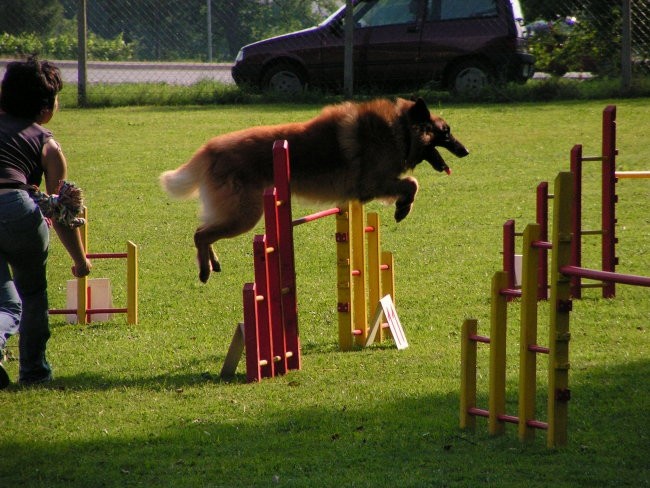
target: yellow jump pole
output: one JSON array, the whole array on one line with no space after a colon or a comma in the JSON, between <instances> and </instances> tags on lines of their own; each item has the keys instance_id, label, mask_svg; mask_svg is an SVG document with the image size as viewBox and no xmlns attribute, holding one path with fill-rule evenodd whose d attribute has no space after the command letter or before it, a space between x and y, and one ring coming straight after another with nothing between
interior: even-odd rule
<instances>
[{"instance_id":1,"label":"yellow jump pole","mask_svg":"<svg viewBox=\"0 0 650 488\"><path fill-rule=\"evenodd\" d=\"M615 177L619 179L646 179L650 178L650 171L619 171L615 172Z\"/></svg>"},{"instance_id":2,"label":"yellow jump pole","mask_svg":"<svg viewBox=\"0 0 650 488\"><path fill-rule=\"evenodd\" d=\"M491 320L489 369L490 373L489 382L489 407L488 428L491 435L504 434L505 424L500 420L505 413L506 346L507 297L501 293L501 289L506 289L508 285L508 276L506 272L500 271L494 274L491 286Z\"/></svg>"},{"instance_id":3,"label":"yellow jump pole","mask_svg":"<svg viewBox=\"0 0 650 488\"><path fill-rule=\"evenodd\" d=\"M363 205L357 201L353 201L349 203L350 223L350 231L351 301L353 334L355 344L359 346L365 345L368 332L368 327L366 293L366 265L364 211Z\"/></svg>"},{"instance_id":4,"label":"yellow jump pole","mask_svg":"<svg viewBox=\"0 0 650 488\"><path fill-rule=\"evenodd\" d=\"M77 278L77 323L83 325L87 324L87 298L88 276ZM83 207L82 216L85 220L85 224L79 228L81 238L81 242L85 253L89 254L88 233L88 212L86 207Z\"/></svg>"},{"instance_id":5,"label":"yellow jump pole","mask_svg":"<svg viewBox=\"0 0 650 488\"><path fill-rule=\"evenodd\" d=\"M522 272L521 294L520 345L519 396L518 414L519 420L518 428L519 440L524 441L532 441L535 437L535 429L526 422L535 418L536 402L536 353L533 347L537 347L537 302L538 268L540 249L531 245L535 241L539 241L541 233L540 224L528 224L525 229L523 239Z\"/></svg>"},{"instance_id":6,"label":"yellow jump pole","mask_svg":"<svg viewBox=\"0 0 650 488\"><path fill-rule=\"evenodd\" d=\"M369 213L367 216L367 226L365 230L367 237L368 302L367 313L370 317L373 315L381 297L382 286L381 281L380 263L381 259L379 217L377 213ZM375 337L375 342L381 342L383 339L383 328L380 326L378 332Z\"/></svg>"},{"instance_id":7,"label":"yellow jump pole","mask_svg":"<svg viewBox=\"0 0 650 488\"><path fill-rule=\"evenodd\" d=\"M477 366L477 342L469 338L477 334L477 319L466 319L463 323L461 331L461 382L460 405L460 428L474 430L476 423L475 416L469 413L469 409L476 406L476 394L477 382L476 378Z\"/></svg>"},{"instance_id":8,"label":"yellow jump pole","mask_svg":"<svg viewBox=\"0 0 650 488\"><path fill-rule=\"evenodd\" d=\"M137 325L138 323L138 248L133 242L129 241L127 243L127 323Z\"/></svg>"},{"instance_id":9,"label":"yellow jump pole","mask_svg":"<svg viewBox=\"0 0 650 488\"><path fill-rule=\"evenodd\" d=\"M387 251L382 251L381 254L380 268L381 288L381 296L390 295L392 301L396 306L394 269L394 258L392 253ZM390 329L387 328L388 335L392 335ZM381 332L383 329L383 324L380 330Z\"/></svg>"},{"instance_id":10,"label":"yellow jump pole","mask_svg":"<svg viewBox=\"0 0 650 488\"><path fill-rule=\"evenodd\" d=\"M381 256L381 268L382 296L390 295L394 304L396 304L394 271L394 258L392 253L388 251L382 251Z\"/></svg>"},{"instance_id":11,"label":"yellow jump pole","mask_svg":"<svg viewBox=\"0 0 650 488\"><path fill-rule=\"evenodd\" d=\"M549 303L550 311L549 344L548 419L547 446L550 448L567 445L568 407L570 392L568 385L570 332L569 331L569 316L571 308L570 291L570 281L568 277L560 273L560 269L571 262L571 203L573 199L573 174L564 172L558 174L555 180L552 242L551 291Z\"/></svg>"},{"instance_id":12,"label":"yellow jump pole","mask_svg":"<svg viewBox=\"0 0 650 488\"><path fill-rule=\"evenodd\" d=\"M339 346L342 351L347 351L353 349L353 335L351 299L351 273L350 250L350 207L345 210L341 210L336 217L336 237L337 259L337 302L339 341Z\"/></svg>"}]
</instances>

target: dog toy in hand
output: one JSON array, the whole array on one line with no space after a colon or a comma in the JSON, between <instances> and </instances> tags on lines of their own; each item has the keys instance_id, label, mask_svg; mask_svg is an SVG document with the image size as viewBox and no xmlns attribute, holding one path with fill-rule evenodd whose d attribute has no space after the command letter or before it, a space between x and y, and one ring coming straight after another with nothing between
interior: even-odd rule
<instances>
[{"instance_id":1,"label":"dog toy in hand","mask_svg":"<svg viewBox=\"0 0 650 488\"><path fill-rule=\"evenodd\" d=\"M39 190L37 186L30 187L30 194L32 198L39 207L46 218L53 219L60 224L69 228L74 228L79 227L85 224L85 219L79 217L83 210L84 203L82 190L71 182L61 181L57 194L49 195Z\"/></svg>"}]
</instances>

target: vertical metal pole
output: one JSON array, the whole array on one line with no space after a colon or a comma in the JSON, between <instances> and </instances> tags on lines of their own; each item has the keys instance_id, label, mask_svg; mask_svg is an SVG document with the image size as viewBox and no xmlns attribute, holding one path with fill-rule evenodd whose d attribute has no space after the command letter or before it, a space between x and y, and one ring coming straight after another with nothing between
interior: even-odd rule
<instances>
[{"instance_id":1,"label":"vertical metal pole","mask_svg":"<svg viewBox=\"0 0 650 488\"><path fill-rule=\"evenodd\" d=\"M623 92L629 91L631 87L632 68L631 33L631 0L622 0L622 38L621 61L621 88Z\"/></svg>"},{"instance_id":2,"label":"vertical metal pole","mask_svg":"<svg viewBox=\"0 0 650 488\"><path fill-rule=\"evenodd\" d=\"M79 0L77 16L78 20L78 94L78 105L82 107L86 106L87 102L87 45L86 41L87 37L87 15L86 0Z\"/></svg>"},{"instance_id":3,"label":"vertical metal pole","mask_svg":"<svg viewBox=\"0 0 650 488\"><path fill-rule=\"evenodd\" d=\"M354 82L353 75L354 70L353 61L354 20L353 0L346 0L345 28L344 47L344 93L346 98L352 98L353 94L353 86Z\"/></svg>"},{"instance_id":4,"label":"vertical metal pole","mask_svg":"<svg viewBox=\"0 0 650 488\"><path fill-rule=\"evenodd\" d=\"M207 6L207 36L208 58L208 62L212 63L213 59L212 36L212 13L211 0L206 0Z\"/></svg>"}]
</instances>

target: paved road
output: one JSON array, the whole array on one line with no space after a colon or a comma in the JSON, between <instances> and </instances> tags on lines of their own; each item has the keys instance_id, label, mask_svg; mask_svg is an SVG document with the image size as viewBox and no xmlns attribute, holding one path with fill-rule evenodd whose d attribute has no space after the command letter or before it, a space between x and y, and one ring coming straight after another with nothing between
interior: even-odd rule
<instances>
[{"instance_id":1,"label":"paved road","mask_svg":"<svg viewBox=\"0 0 650 488\"><path fill-rule=\"evenodd\" d=\"M227 63L153 63L131 62L87 62L87 83L140 83L144 82L165 83L179 85L190 85L204 79L219 81L225 83L234 83L230 73L232 65ZM65 83L74 83L78 81L77 63L73 61L53 61L60 67ZM0 59L0 72L4 73L4 69L9 60Z\"/></svg>"},{"instance_id":2,"label":"paved road","mask_svg":"<svg viewBox=\"0 0 650 488\"><path fill-rule=\"evenodd\" d=\"M159 83L165 83L177 85L190 85L204 79L213 80L229 84L235 83L231 75L232 64L228 63L157 63L135 62L87 62L87 83L105 83L109 84L122 83L140 83L144 82ZM65 83L78 83L77 61L54 61L61 70ZM571 79L588 79L593 76L589 73L568 73L563 77ZM9 60L0 59L0 73L4 74L4 69ZM536 73L534 79L541 79L551 77L544 73Z\"/></svg>"}]
</instances>

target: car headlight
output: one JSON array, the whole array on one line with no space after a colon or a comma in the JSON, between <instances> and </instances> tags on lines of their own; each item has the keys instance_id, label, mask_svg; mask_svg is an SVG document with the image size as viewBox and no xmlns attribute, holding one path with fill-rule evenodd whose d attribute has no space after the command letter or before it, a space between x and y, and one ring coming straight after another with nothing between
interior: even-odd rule
<instances>
[{"instance_id":1,"label":"car headlight","mask_svg":"<svg viewBox=\"0 0 650 488\"><path fill-rule=\"evenodd\" d=\"M235 62L239 62L243 61L244 57L244 50L242 49L240 49L236 57Z\"/></svg>"}]
</instances>

